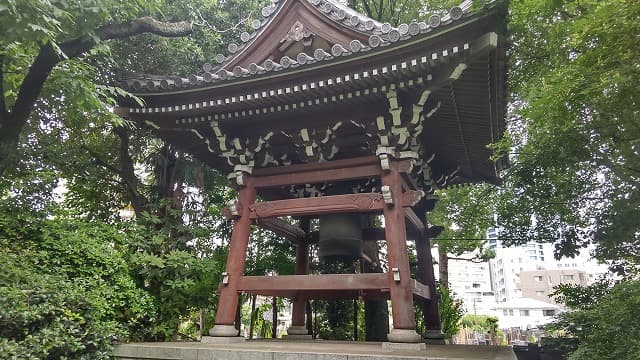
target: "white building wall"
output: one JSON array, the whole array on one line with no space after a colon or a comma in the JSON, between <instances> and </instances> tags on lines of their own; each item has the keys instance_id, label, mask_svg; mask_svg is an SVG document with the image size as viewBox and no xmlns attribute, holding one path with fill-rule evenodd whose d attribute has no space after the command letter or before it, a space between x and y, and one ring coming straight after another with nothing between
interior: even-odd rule
<instances>
[{"instance_id":1,"label":"white building wall","mask_svg":"<svg viewBox=\"0 0 640 360\"><path fill-rule=\"evenodd\" d=\"M465 312L470 314L487 315L495 316L496 314L494 309L496 304L494 294L493 294L488 262L475 262L464 260L459 260L449 259L449 278L450 288L458 299L462 300L464 304ZM475 254L471 253L467 253L456 257L463 259L470 259L475 258ZM437 247L432 250L433 259L438 259ZM439 278L439 269L437 265L434 265L434 270L437 278Z\"/></svg>"}]
</instances>

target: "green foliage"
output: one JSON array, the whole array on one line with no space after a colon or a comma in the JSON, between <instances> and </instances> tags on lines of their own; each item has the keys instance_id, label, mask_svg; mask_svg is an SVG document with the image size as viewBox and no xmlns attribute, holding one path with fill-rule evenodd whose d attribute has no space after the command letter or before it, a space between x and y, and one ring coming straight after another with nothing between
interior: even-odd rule
<instances>
[{"instance_id":1,"label":"green foliage","mask_svg":"<svg viewBox=\"0 0 640 360\"><path fill-rule=\"evenodd\" d=\"M438 283L439 305L439 310L441 322L441 329L447 339L451 338L458 333L460 326L460 322L464 314L464 306L462 301L456 298L454 293L447 287L443 286Z\"/></svg>"},{"instance_id":2,"label":"green foliage","mask_svg":"<svg viewBox=\"0 0 640 360\"><path fill-rule=\"evenodd\" d=\"M626 280L609 287L608 283L597 283L587 288L567 287L560 290L561 298L573 311L560 314L558 322L551 325L548 329L559 333L578 337L579 343L577 350L570 355L569 360L595 359L610 360L616 359L625 360L637 359L640 349L640 326L636 320L640 317L640 280Z\"/></svg>"},{"instance_id":3,"label":"green foliage","mask_svg":"<svg viewBox=\"0 0 640 360\"><path fill-rule=\"evenodd\" d=\"M444 227L444 230L431 242L438 245L440 251L457 255L478 249L483 250L487 229L494 225L493 198L497 191L495 186L487 184L481 184L461 187L454 187L437 191L438 201L434 209L429 215L430 222Z\"/></svg>"},{"instance_id":4,"label":"green foliage","mask_svg":"<svg viewBox=\"0 0 640 360\"><path fill-rule=\"evenodd\" d=\"M510 33L513 43L511 60L510 85L514 95L508 136L496 149L511 149L512 166L507 174L499 210L504 239L512 244L530 241L557 242L556 256L571 256L590 243L596 243L595 255L598 259L611 261L612 269L622 275L633 276L640 260L640 192L638 188L640 176L638 144L640 133L638 108L640 69L637 65L640 55L634 34L640 33L640 3L632 0L596 1L548 1L530 0L511 3Z\"/></svg>"},{"instance_id":5,"label":"green foliage","mask_svg":"<svg viewBox=\"0 0 640 360\"><path fill-rule=\"evenodd\" d=\"M51 219L41 219L3 204L0 210L0 261L3 265L3 270L0 274L0 351L5 358L25 359L38 358L98 359L109 358L112 342L121 339L146 337L147 326L155 312L154 304L150 296L136 287L123 256L114 246L124 235L107 224L92 223L58 216Z\"/></svg>"},{"instance_id":6,"label":"green foliage","mask_svg":"<svg viewBox=\"0 0 640 360\"><path fill-rule=\"evenodd\" d=\"M461 320L461 326L467 329L470 329L475 331L488 332L496 335L498 328L498 318L494 316L466 314Z\"/></svg>"}]
</instances>

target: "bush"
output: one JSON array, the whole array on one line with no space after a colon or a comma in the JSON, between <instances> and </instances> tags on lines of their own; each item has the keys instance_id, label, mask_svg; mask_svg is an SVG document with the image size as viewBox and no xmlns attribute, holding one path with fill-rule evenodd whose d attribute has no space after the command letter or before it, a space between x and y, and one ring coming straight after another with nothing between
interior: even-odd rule
<instances>
[{"instance_id":1,"label":"bush","mask_svg":"<svg viewBox=\"0 0 640 360\"><path fill-rule=\"evenodd\" d=\"M574 336L579 340L577 350L570 355L569 360L588 360L592 359L607 360L636 360L640 351L640 325L636 319L640 319L640 280L627 280L610 287L606 287L606 282L597 283L589 287L566 287L559 289L557 295L561 295L564 302L574 310L560 315L558 321L548 328L556 333Z\"/></svg>"},{"instance_id":2,"label":"bush","mask_svg":"<svg viewBox=\"0 0 640 360\"><path fill-rule=\"evenodd\" d=\"M0 353L3 359L109 359L112 341L134 337L143 337L155 309L150 297L144 292L138 289L130 276L122 255L113 247L114 241L120 235L118 231L104 224L96 223L89 224L80 220L24 218L19 214L0 212L0 263L4 265L0 276Z\"/></svg>"}]
</instances>

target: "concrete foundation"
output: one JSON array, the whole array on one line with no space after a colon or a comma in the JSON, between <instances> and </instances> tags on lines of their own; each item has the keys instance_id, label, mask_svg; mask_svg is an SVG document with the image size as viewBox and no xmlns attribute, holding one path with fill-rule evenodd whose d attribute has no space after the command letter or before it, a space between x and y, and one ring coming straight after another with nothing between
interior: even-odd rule
<instances>
[{"instance_id":1,"label":"concrete foundation","mask_svg":"<svg viewBox=\"0 0 640 360\"><path fill-rule=\"evenodd\" d=\"M156 343L133 343L116 345L114 352L115 359L120 360L251 360L365 360L369 359L384 360L511 360L516 359L512 349L508 347L476 346L464 345L426 346L426 349L401 349L384 347L378 342L347 342L316 340L312 341L259 340L250 340L239 343L212 343L190 342Z\"/></svg>"}]
</instances>

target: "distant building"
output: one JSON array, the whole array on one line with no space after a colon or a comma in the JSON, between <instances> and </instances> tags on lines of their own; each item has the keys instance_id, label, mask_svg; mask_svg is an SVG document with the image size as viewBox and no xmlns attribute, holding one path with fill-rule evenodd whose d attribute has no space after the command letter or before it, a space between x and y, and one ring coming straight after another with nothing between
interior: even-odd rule
<instances>
[{"instance_id":1,"label":"distant building","mask_svg":"<svg viewBox=\"0 0 640 360\"><path fill-rule=\"evenodd\" d=\"M489 315L495 315L494 310L496 303L494 294L492 288L488 262L477 262L466 260L461 260L449 259L449 275L450 289L464 302L465 310L468 314ZM461 259L473 259L476 255L472 253L466 253L457 257Z\"/></svg>"},{"instance_id":2,"label":"distant building","mask_svg":"<svg viewBox=\"0 0 640 360\"><path fill-rule=\"evenodd\" d=\"M496 300L498 303L522 296L519 285L519 274L524 271L542 270L547 268L549 263L553 257L553 250L551 244L545 244L529 243L515 247L503 247L501 242L497 240L494 248L495 254L495 258L490 260L490 266L492 285Z\"/></svg>"},{"instance_id":3,"label":"distant building","mask_svg":"<svg viewBox=\"0 0 640 360\"><path fill-rule=\"evenodd\" d=\"M585 286L589 284L588 274L584 271L576 269L569 268L560 270L546 270L524 271L520 273L520 291L523 297L529 298L554 304L558 304L548 296L554 291L553 288L560 284L573 284Z\"/></svg>"},{"instance_id":4,"label":"distant building","mask_svg":"<svg viewBox=\"0 0 640 360\"><path fill-rule=\"evenodd\" d=\"M558 305L533 299L524 298L516 298L503 303L498 304L495 309L498 314L499 320L498 324L501 329L519 328L523 330L537 328L554 320L554 317L563 311Z\"/></svg>"},{"instance_id":5,"label":"distant building","mask_svg":"<svg viewBox=\"0 0 640 360\"><path fill-rule=\"evenodd\" d=\"M497 303L505 302L515 298L526 297L543 300L535 291L542 291L538 289L531 293L522 291L529 286L523 287L521 277L523 272L547 270L565 270L582 271L586 286L598 277L607 273L607 267L603 264L599 264L591 257L589 249L586 249L573 258L563 258L557 261L554 257L554 244L530 242L522 245L511 247L505 247L499 239L499 228L492 228L487 231L487 242L486 247L495 251L495 258L490 260L490 271L492 287ZM560 282L554 282L555 286ZM550 301L547 297L544 301ZM578 280L580 275L576 274ZM548 296L548 292L543 296Z\"/></svg>"}]
</instances>

